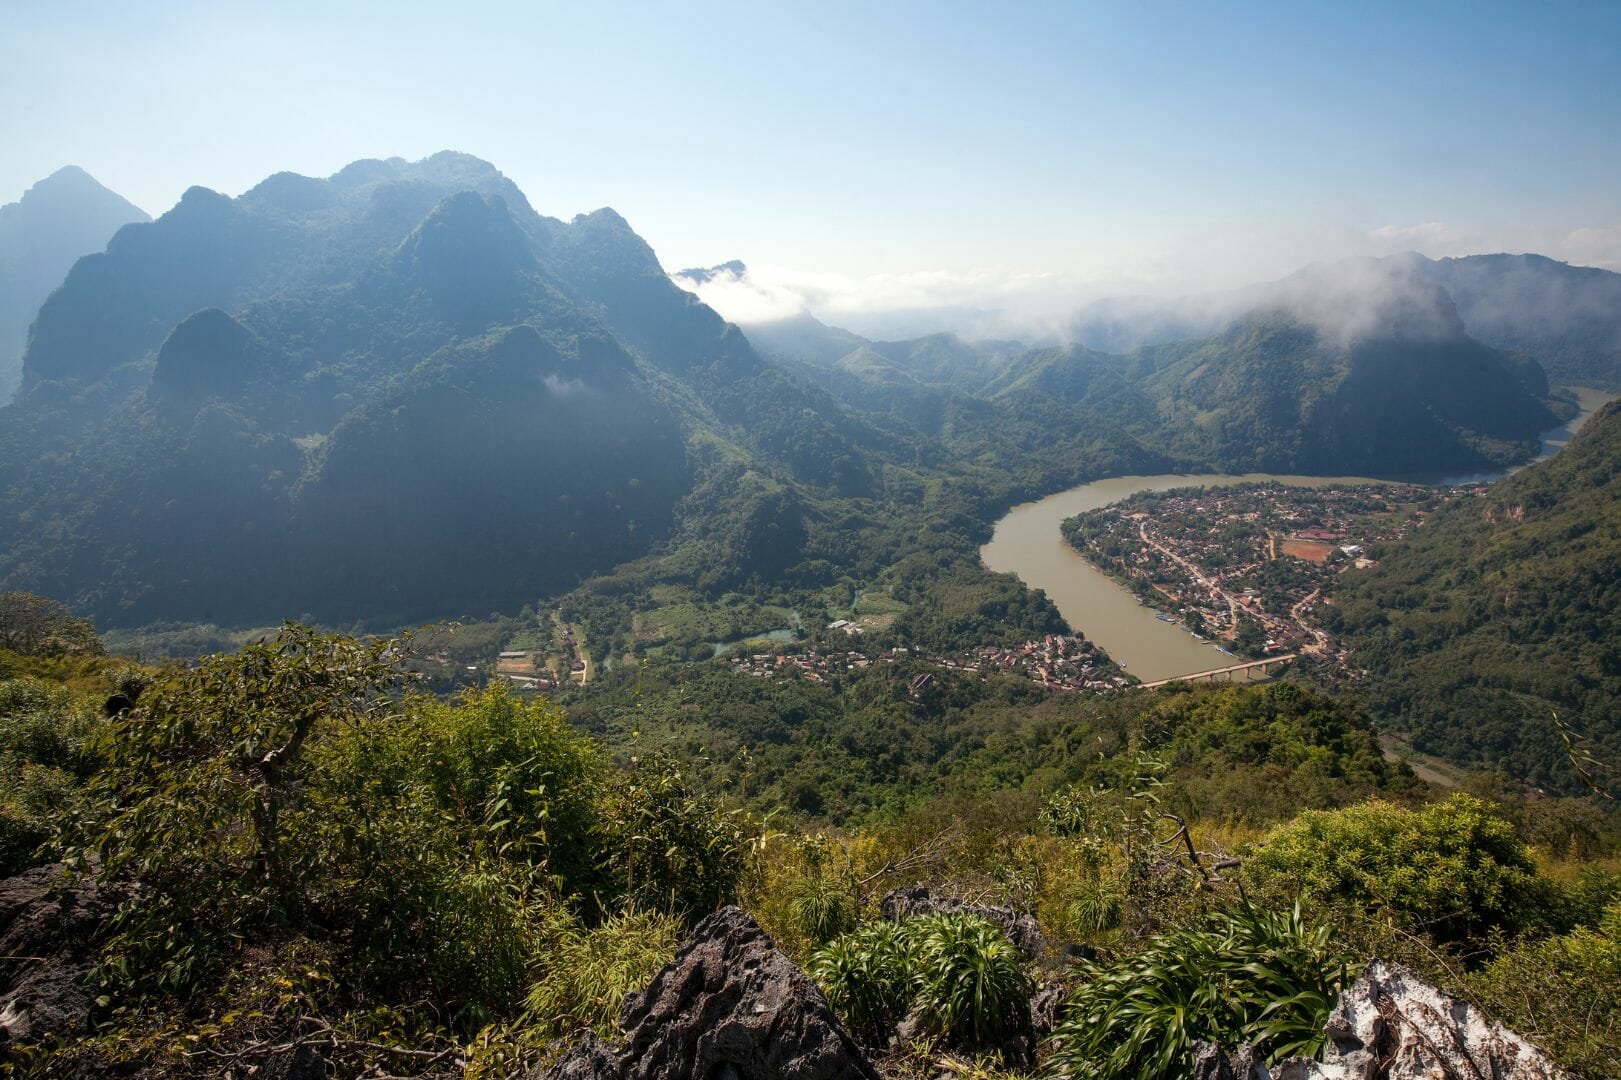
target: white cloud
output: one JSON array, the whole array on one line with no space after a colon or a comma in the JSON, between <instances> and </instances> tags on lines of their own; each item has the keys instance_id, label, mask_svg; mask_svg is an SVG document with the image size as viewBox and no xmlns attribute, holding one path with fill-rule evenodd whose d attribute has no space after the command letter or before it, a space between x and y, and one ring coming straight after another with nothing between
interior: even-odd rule
<instances>
[{"instance_id":1,"label":"white cloud","mask_svg":"<svg viewBox=\"0 0 1621 1080\"><path fill-rule=\"evenodd\" d=\"M1621 224L1605 227L1583 227L1571 231L1557 247L1557 256L1574 264L1598 267L1612 270L1621 271Z\"/></svg>"},{"instance_id":2,"label":"white cloud","mask_svg":"<svg viewBox=\"0 0 1621 1080\"><path fill-rule=\"evenodd\" d=\"M1385 225L1371 230L1368 236L1378 242L1411 245L1429 245L1450 243L1454 239L1452 231L1446 223L1432 221L1408 226Z\"/></svg>"},{"instance_id":3,"label":"white cloud","mask_svg":"<svg viewBox=\"0 0 1621 1080\"><path fill-rule=\"evenodd\" d=\"M836 325L882 336L886 326L904 326L903 315L974 336L1057 333L1083 293L1095 291L1085 282L1066 274L1025 272L996 268L879 273L863 275L805 271L767 265L750 267L743 275L724 269L702 284L678 277L675 283L694 293L728 320L747 326L808 313Z\"/></svg>"}]
</instances>

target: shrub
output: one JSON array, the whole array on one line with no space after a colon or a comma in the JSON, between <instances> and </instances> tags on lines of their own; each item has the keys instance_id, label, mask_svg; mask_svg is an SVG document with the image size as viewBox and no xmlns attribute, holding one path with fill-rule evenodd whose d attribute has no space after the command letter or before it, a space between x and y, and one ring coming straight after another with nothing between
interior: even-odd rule
<instances>
[{"instance_id":1,"label":"shrub","mask_svg":"<svg viewBox=\"0 0 1621 1080\"><path fill-rule=\"evenodd\" d=\"M585 1028L606 1039L617 1033L619 1016L625 995L643 989L655 974L672 959L682 935L682 923L672 915L631 910L611 917L595 928L585 928L571 913L555 912L542 949L542 972L529 991L525 1013L538 1032L550 1038L562 1038Z\"/></svg>"},{"instance_id":2,"label":"shrub","mask_svg":"<svg viewBox=\"0 0 1621 1080\"><path fill-rule=\"evenodd\" d=\"M1251 880L1266 888L1303 895L1327 905L1345 904L1380 910L1406 928L1426 931L1439 942L1451 943L1482 937L1494 927L1512 935L1544 921L1553 895L1550 883L1538 876L1528 847L1516 836L1512 827L1476 798L1462 794L1414 810L1378 800L1336 811L1308 812L1269 833L1244 865Z\"/></svg>"},{"instance_id":3,"label":"shrub","mask_svg":"<svg viewBox=\"0 0 1621 1080\"><path fill-rule=\"evenodd\" d=\"M879 1044L910 1008L917 991L913 936L905 925L880 920L840 937L812 955L806 970L822 989L841 1018L856 1035L868 1044Z\"/></svg>"},{"instance_id":4,"label":"shrub","mask_svg":"<svg viewBox=\"0 0 1621 1080\"><path fill-rule=\"evenodd\" d=\"M1134 1077L1145 1080L1191 1075L1194 1043L1207 1039L1227 1048L1249 1042L1270 1060L1293 1055L1316 1055L1324 1041L1323 1026L1340 990L1353 977L1349 960L1331 945L1327 927L1308 928L1297 906L1287 915L1254 910L1216 916L1208 928L1183 930L1153 939L1141 953L1114 963L1086 965L1079 973L1084 983L1067 1002L1055 1034L1047 1072L1054 1077Z\"/></svg>"},{"instance_id":5,"label":"shrub","mask_svg":"<svg viewBox=\"0 0 1621 1080\"><path fill-rule=\"evenodd\" d=\"M628 902L696 917L734 900L747 868L748 841L740 816L726 811L715 798L692 790L685 773L673 760L662 756L639 763L630 773L614 776L604 796L601 815L601 840L613 888Z\"/></svg>"},{"instance_id":6,"label":"shrub","mask_svg":"<svg viewBox=\"0 0 1621 1080\"><path fill-rule=\"evenodd\" d=\"M70 775L58 769L28 763L9 775L0 776L0 879L59 857L63 827L83 803L82 788Z\"/></svg>"},{"instance_id":7,"label":"shrub","mask_svg":"<svg viewBox=\"0 0 1621 1080\"><path fill-rule=\"evenodd\" d=\"M1019 952L995 924L979 916L935 914L901 923L875 922L836 940L813 955L808 969L847 1025L869 1044L880 1044L897 1022L915 1007L926 1031L966 1045L991 1045L1027 1023L1031 985L1021 966Z\"/></svg>"},{"instance_id":8,"label":"shrub","mask_svg":"<svg viewBox=\"0 0 1621 1080\"><path fill-rule=\"evenodd\" d=\"M191 995L240 949L302 935L329 952L339 1000L360 1010L404 1002L432 1002L434 1018L467 1033L516 1010L543 937L537 914L551 909L550 891L592 886L602 854L599 831L602 763L594 744L572 731L548 703L521 704L500 688L470 693L454 704L391 694L397 643L367 644L290 625L274 640L160 676L133 710L111 722L102 741L109 767L94 780L108 807L100 842L104 873L138 877L143 890L116 914L113 941L100 969L105 991L124 1000L157 994Z\"/></svg>"},{"instance_id":9,"label":"shrub","mask_svg":"<svg viewBox=\"0 0 1621 1080\"><path fill-rule=\"evenodd\" d=\"M543 872L561 892L590 894L604 885L599 871L599 799L608 770L599 748L571 728L560 709L545 700L521 701L503 683L465 692L452 702L413 696L389 722L341 734L318 749L319 761L331 791L348 801L338 815L365 815L370 807L408 801L421 811L432 813L482 855L529 867L538 876Z\"/></svg>"},{"instance_id":10,"label":"shrub","mask_svg":"<svg viewBox=\"0 0 1621 1080\"><path fill-rule=\"evenodd\" d=\"M1621 930L1621 904L1611 904L1596 930L1581 926L1566 935L1515 944L1470 978L1471 987L1484 1005L1504 1024L1548 1050L1560 1064L1580 1075L1613 1076L1621 1069Z\"/></svg>"}]
</instances>

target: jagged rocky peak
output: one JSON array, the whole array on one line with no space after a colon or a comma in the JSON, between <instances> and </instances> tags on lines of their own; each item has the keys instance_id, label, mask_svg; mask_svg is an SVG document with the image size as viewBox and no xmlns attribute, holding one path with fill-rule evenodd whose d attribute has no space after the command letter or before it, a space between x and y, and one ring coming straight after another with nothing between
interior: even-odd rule
<instances>
[{"instance_id":1,"label":"jagged rocky peak","mask_svg":"<svg viewBox=\"0 0 1621 1080\"><path fill-rule=\"evenodd\" d=\"M742 280L747 274L747 267L743 261L734 259L706 268L687 268L674 273L673 277L686 280L695 285L703 285L720 278L729 277Z\"/></svg>"}]
</instances>

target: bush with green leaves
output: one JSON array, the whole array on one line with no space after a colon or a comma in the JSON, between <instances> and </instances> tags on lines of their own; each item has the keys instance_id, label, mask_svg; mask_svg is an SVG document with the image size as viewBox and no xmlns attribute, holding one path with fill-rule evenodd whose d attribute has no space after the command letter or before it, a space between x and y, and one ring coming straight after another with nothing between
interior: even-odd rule
<instances>
[{"instance_id":1,"label":"bush with green leaves","mask_svg":"<svg viewBox=\"0 0 1621 1080\"><path fill-rule=\"evenodd\" d=\"M360 725L390 707L384 692L394 685L394 643L365 644L290 624L272 641L258 643L230 656L211 657L196 668L160 673L137 707L100 729L99 748L108 765L93 780L104 807L96 846L105 876L136 878L142 886L115 914L113 943L103 974L130 990L188 992L209 975L215 963L250 935L303 923L306 887L336 875L312 806L324 785L305 750L332 728ZM375 814L335 824L343 837L362 836L376 825Z\"/></svg>"},{"instance_id":2,"label":"bush with green leaves","mask_svg":"<svg viewBox=\"0 0 1621 1080\"><path fill-rule=\"evenodd\" d=\"M875 922L836 940L814 954L808 969L847 1025L869 1044L879 1044L902 1017L915 1009L925 1031L967 1046L992 1046L1027 1025L1032 984L1023 969L1021 954L996 924L980 916L947 914L921 917L901 923Z\"/></svg>"},{"instance_id":3,"label":"bush with green leaves","mask_svg":"<svg viewBox=\"0 0 1621 1080\"><path fill-rule=\"evenodd\" d=\"M617 1034L619 1017L625 995L643 989L657 972L673 958L683 933L683 923L673 915L630 909L610 917L595 927L584 926L577 917L563 909L555 912L546 929L540 970L527 995L526 1015L535 1032L549 1038L560 1038L587 1029L606 1039Z\"/></svg>"},{"instance_id":4,"label":"bush with green leaves","mask_svg":"<svg viewBox=\"0 0 1621 1080\"><path fill-rule=\"evenodd\" d=\"M1481 938L1494 928L1511 935L1543 924L1554 906L1555 890L1549 881L1539 877L1530 850L1509 824L1478 799L1458 793L1447 800L1414 809L1376 799L1341 810L1307 812L1270 832L1243 865L1250 882L1274 894L1300 895L1326 906L1347 905L1384 914L1405 929L1423 931L1444 944Z\"/></svg>"},{"instance_id":5,"label":"bush with green leaves","mask_svg":"<svg viewBox=\"0 0 1621 1080\"><path fill-rule=\"evenodd\" d=\"M734 900L748 867L749 841L743 817L724 808L717 799L694 788L683 769L672 758L660 755L637 762L631 770L608 777L601 797L599 830L606 867L612 878L611 888L627 903L698 917Z\"/></svg>"},{"instance_id":6,"label":"bush with green leaves","mask_svg":"<svg viewBox=\"0 0 1621 1080\"><path fill-rule=\"evenodd\" d=\"M387 722L342 732L311 750L332 797L344 801L329 808L335 820L366 815L372 807L405 803L436 818L476 854L522 867L560 893L590 895L603 891L607 882L600 871L600 797L611 771L599 747L573 730L560 710L545 700L522 700L502 684L492 684L445 701L424 696L410 696Z\"/></svg>"},{"instance_id":7,"label":"bush with green leaves","mask_svg":"<svg viewBox=\"0 0 1621 1080\"><path fill-rule=\"evenodd\" d=\"M134 710L110 723L101 744L109 766L94 780L105 812L98 847L105 875L133 877L141 886L115 916L113 940L100 970L105 993L124 1002L155 994L191 995L245 946L306 938L331 953L336 999L346 1008L432 1001L434 1015L464 1033L516 1012L539 951L546 947L545 920L561 893L588 899L613 884L602 810L608 769L594 742L572 731L552 704L518 701L503 686L470 692L454 702L394 694L398 643L366 643L290 625L273 640L159 676Z\"/></svg>"},{"instance_id":8,"label":"bush with green leaves","mask_svg":"<svg viewBox=\"0 0 1621 1080\"><path fill-rule=\"evenodd\" d=\"M64 832L83 804L82 780L90 769L85 744L95 724L93 713L64 687L31 678L14 678L0 681L0 877L6 877L59 856Z\"/></svg>"},{"instance_id":9,"label":"bush with green leaves","mask_svg":"<svg viewBox=\"0 0 1621 1080\"><path fill-rule=\"evenodd\" d=\"M1595 927L1579 926L1568 934L1515 943L1485 967L1469 976L1470 987L1481 1002L1498 1020L1550 1052L1561 1065L1582 1076L1613 1076L1621 1074L1621 903L1612 903Z\"/></svg>"},{"instance_id":10,"label":"bush with green leaves","mask_svg":"<svg viewBox=\"0 0 1621 1080\"><path fill-rule=\"evenodd\" d=\"M1066 1003L1054 1035L1046 1074L1053 1078L1110 1077L1162 1080L1191 1075L1195 1043L1208 1040L1229 1048L1252 1043L1269 1061L1293 1055L1315 1056L1325 1041L1323 1027L1340 991L1355 976L1351 961L1332 944L1329 927L1308 927L1298 906L1286 914L1251 909L1214 916L1208 926L1177 931L1150 940L1142 951L1118 961L1086 964L1078 973L1082 984Z\"/></svg>"}]
</instances>

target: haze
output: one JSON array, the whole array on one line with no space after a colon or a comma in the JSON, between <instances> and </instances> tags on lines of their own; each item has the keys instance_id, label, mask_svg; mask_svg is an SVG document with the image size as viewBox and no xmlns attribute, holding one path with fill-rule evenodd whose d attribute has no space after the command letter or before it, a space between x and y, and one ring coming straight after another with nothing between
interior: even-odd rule
<instances>
[{"instance_id":1,"label":"haze","mask_svg":"<svg viewBox=\"0 0 1621 1080\"><path fill-rule=\"evenodd\" d=\"M162 213L193 183L235 195L280 169L324 177L360 156L418 158L447 147L475 154L500 166L544 213L565 216L611 204L653 245L668 270L741 258L751 266L749 287L705 295L731 318L749 320L806 308L850 324L882 312L993 309L1054 318L1101 294L1190 292L1280 277L1309 261L1416 250L1432 257L1507 249L1621 270L1621 101L1612 84L1621 56L1621 7L1610 4L1251 5L1001 5L995 10L926 4L855 5L482 5L471 14L428 4L318 5L11 3L1 8L0 95L11 104L0 162L0 203L67 162L77 164L151 213Z\"/></svg>"}]
</instances>

